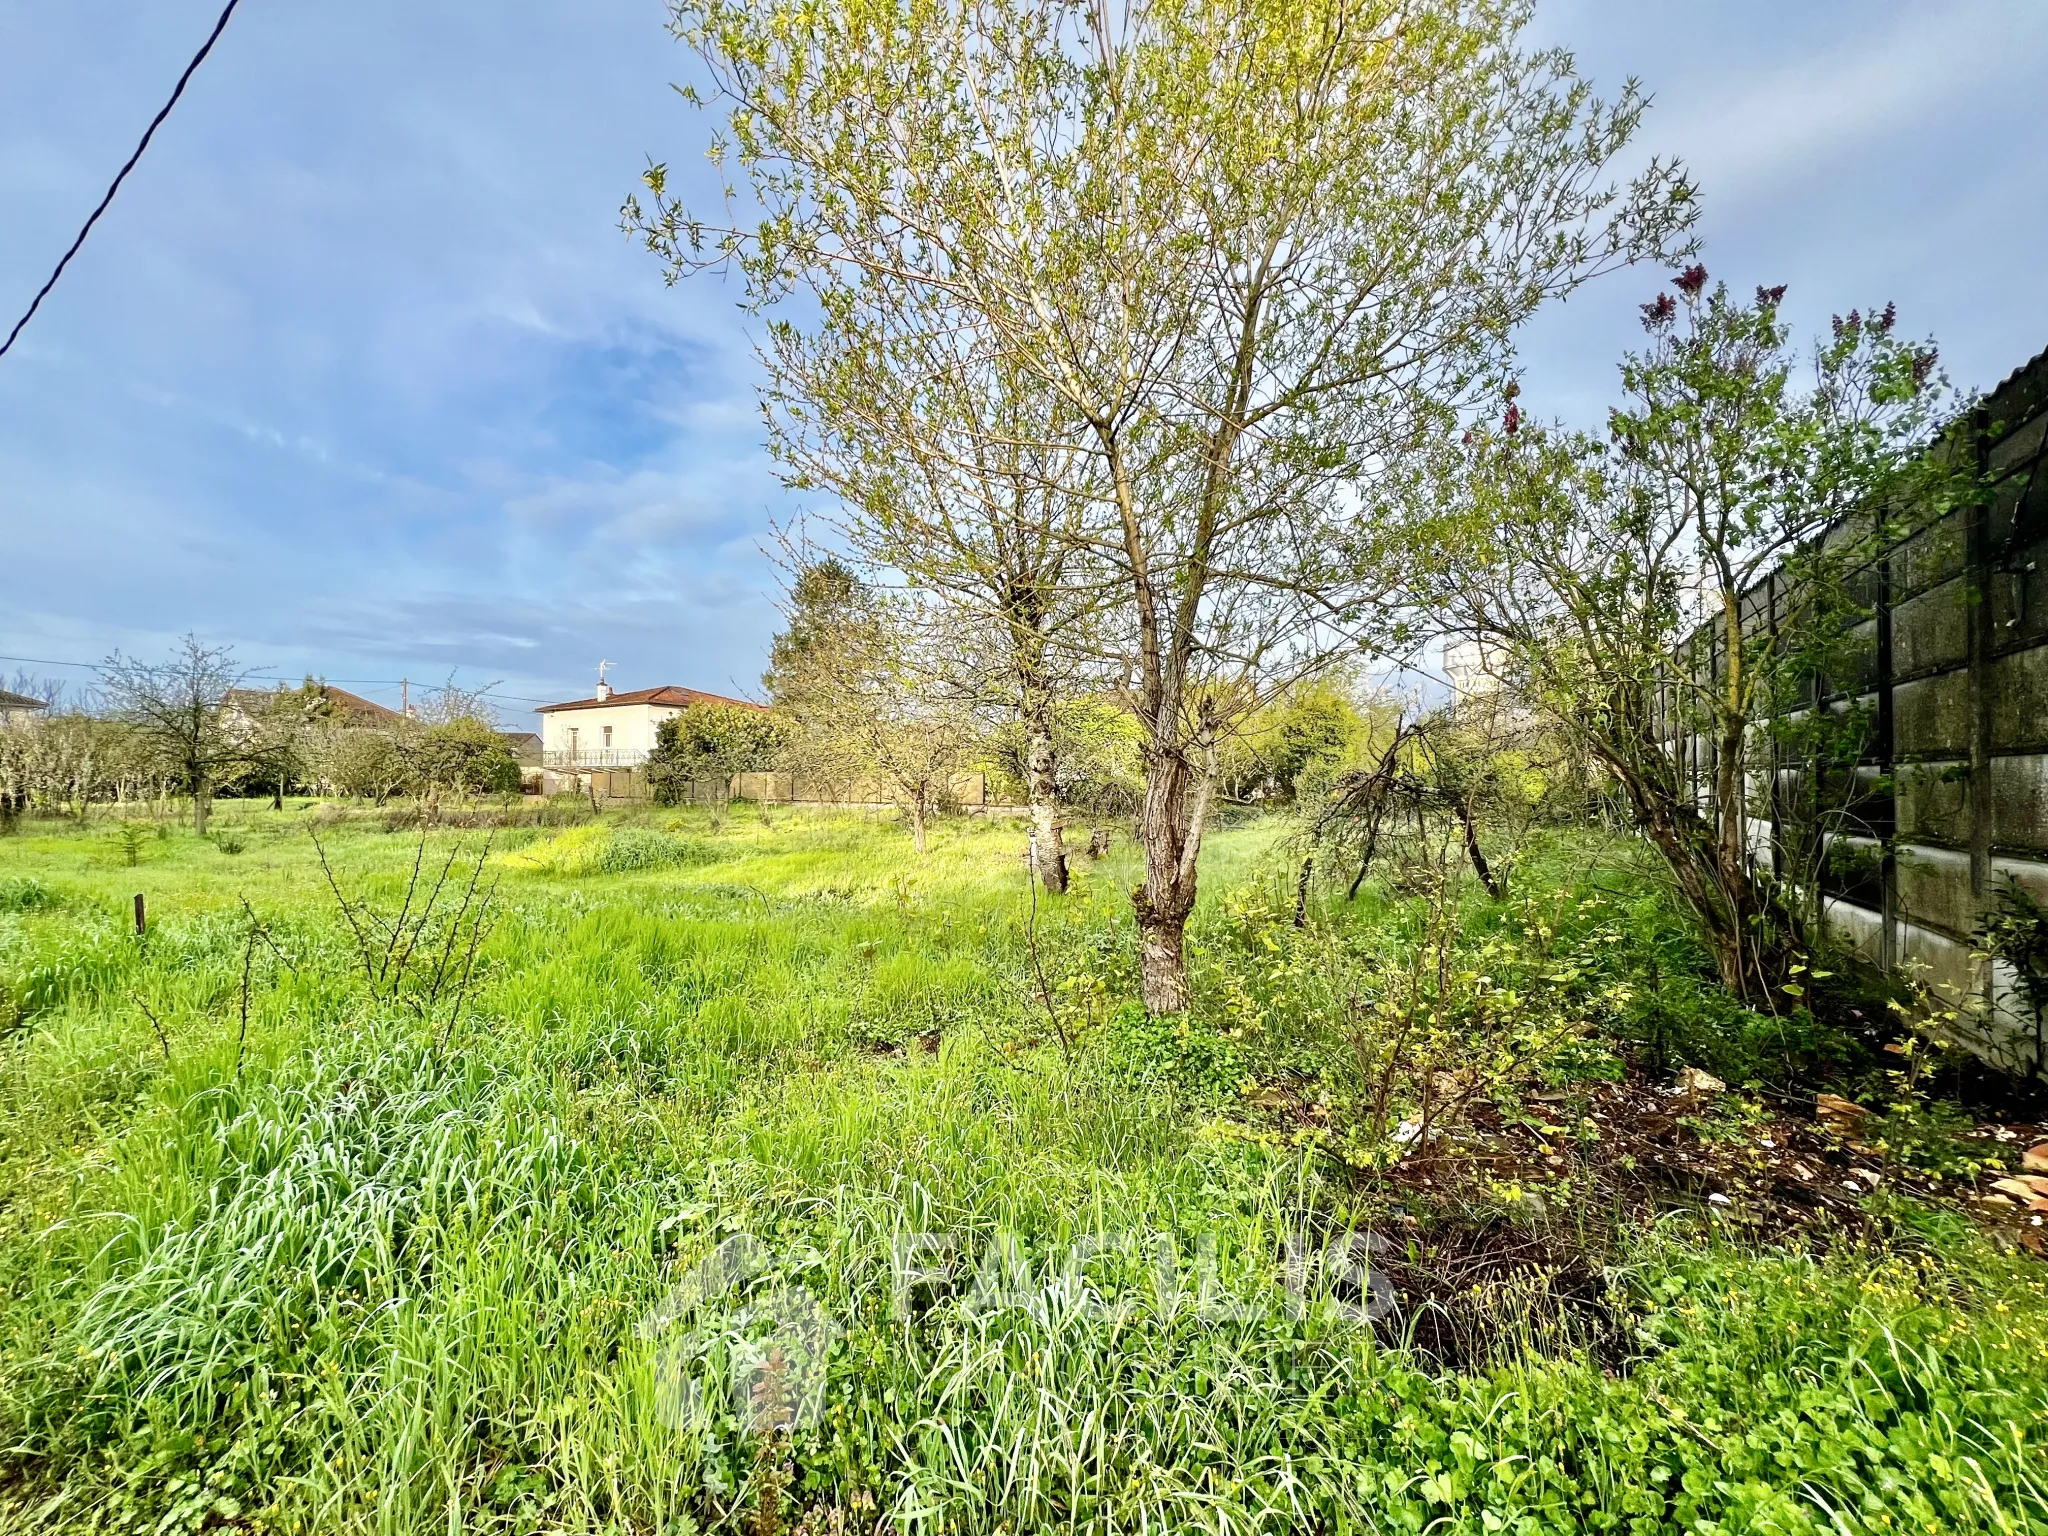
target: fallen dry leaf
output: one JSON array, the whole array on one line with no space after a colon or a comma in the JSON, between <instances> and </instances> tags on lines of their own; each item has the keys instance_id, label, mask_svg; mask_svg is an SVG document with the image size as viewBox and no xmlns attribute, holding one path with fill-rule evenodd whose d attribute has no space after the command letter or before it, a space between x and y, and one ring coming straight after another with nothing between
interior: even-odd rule
<instances>
[{"instance_id":1,"label":"fallen dry leaf","mask_svg":"<svg viewBox=\"0 0 2048 1536\"><path fill-rule=\"evenodd\" d=\"M2021 1161L2023 1169L2032 1172L2048 1173L2048 1142L2044 1142L2028 1149L2023 1153Z\"/></svg>"},{"instance_id":2,"label":"fallen dry leaf","mask_svg":"<svg viewBox=\"0 0 2048 1536\"><path fill-rule=\"evenodd\" d=\"M1992 1182L1991 1188L2027 1201L2048 1196L2048 1178L2033 1176L2021 1176L1997 1179Z\"/></svg>"},{"instance_id":3,"label":"fallen dry leaf","mask_svg":"<svg viewBox=\"0 0 2048 1536\"><path fill-rule=\"evenodd\" d=\"M1832 1130L1845 1131L1854 1129L1870 1112L1865 1108L1837 1095L1821 1092L1816 1099L1816 1112L1823 1125Z\"/></svg>"}]
</instances>

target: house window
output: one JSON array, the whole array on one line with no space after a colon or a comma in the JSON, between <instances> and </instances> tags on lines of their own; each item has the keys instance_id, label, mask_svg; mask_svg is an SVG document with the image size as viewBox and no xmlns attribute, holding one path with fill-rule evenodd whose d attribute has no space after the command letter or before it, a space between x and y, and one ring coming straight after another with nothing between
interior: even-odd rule
<instances>
[{"instance_id":1,"label":"house window","mask_svg":"<svg viewBox=\"0 0 2048 1536\"><path fill-rule=\"evenodd\" d=\"M572 727L569 730L569 748L572 760L578 751L578 728Z\"/></svg>"},{"instance_id":2,"label":"house window","mask_svg":"<svg viewBox=\"0 0 2048 1536\"><path fill-rule=\"evenodd\" d=\"M602 727L602 739L604 748L608 750L611 746L612 738L612 727L608 725Z\"/></svg>"}]
</instances>

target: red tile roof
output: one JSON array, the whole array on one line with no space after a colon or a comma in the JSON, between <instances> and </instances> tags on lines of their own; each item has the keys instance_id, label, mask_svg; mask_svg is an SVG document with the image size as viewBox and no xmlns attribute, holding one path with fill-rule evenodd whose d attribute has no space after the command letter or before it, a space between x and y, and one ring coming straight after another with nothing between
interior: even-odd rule
<instances>
[{"instance_id":1,"label":"red tile roof","mask_svg":"<svg viewBox=\"0 0 2048 1536\"><path fill-rule=\"evenodd\" d=\"M354 726L380 726L398 723L406 717L400 712L338 687L322 683L316 685L319 693L345 725ZM223 702L250 715L266 710L278 699L299 697L299 689L285 689L281 686L276 690L248 689L230 689Z\"/></svg>"},{"instance_id":2,"label":"red tile roof","mask_svg":"<svg viewBox=\"0 0 2048 1536\"><path fill-rule=\"evenodd\" d=\"M641 690L613 692L608 698L589 698L538 706L537 713L637 705L683 708L696 703L715 703L765 711L765 705L674 685L666 685Z\"/></svg>"}]
</instances>

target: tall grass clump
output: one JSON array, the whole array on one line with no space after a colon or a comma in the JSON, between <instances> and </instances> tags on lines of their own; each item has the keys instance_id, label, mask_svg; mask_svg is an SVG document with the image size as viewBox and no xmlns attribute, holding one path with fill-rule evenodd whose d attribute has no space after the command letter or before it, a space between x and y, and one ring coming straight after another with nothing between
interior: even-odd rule
<instances>
[{"instance_id":1,"label":"tall grass clump","mask_svg":"<svg viewBox=\"0 0 2048 1536\"><path fill-rule=\"evenodd\" d=\"M504 856L506 865L525 871L567 876L613 875L715 862L716 854L699 842L653 829L594 825L573 828Z\"/></svg>"},{"instance_id":2,"label":"tall grass clump","mask_svg":"<svg viewBox=\"0 0 2048 1536\"><path fill-rule=\"evenodd\" d=\"M0 912L27 912L47 908L56 904L56 897L42 882L32 877L14 876L0 879Z\"/></svg>"}]
</instances>

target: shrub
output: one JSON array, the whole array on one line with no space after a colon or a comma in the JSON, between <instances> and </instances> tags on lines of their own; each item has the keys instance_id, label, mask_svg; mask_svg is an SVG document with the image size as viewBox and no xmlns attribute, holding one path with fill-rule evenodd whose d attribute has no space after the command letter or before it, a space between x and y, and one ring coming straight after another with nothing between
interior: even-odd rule
<instances>
[{"instance_id":1,"label":"shrub","mask_svg":"<svg viewBox=\"0 0 2048 1536\"><path fill-rule=\"evenodd\" d=\"M657 730L657 745L648 762L647 775L658 803L676 804L688 799L692 782L702 779L724 786L734 774L764 770L771 766L782 741L782 728L775 715L743 704L699 701L660 723Z\"/></svg>"},{"instance_id":2,"label":"shrub","mask_svg":"<svg viewBox=\"0 0 2048 1536\"><path fill-rule=\"evenodd\" d=\"M612 828L596 824L574 828L503 857L509 867L541 873L569 876L620 874L665 867L715 862L716 856L696 842L657 831L631 828Z\"/></svg>"},{"instance_id":3,"label":"shrub","mask_svg":"<svg viewBox=\"0 0 2048 1536\"><path fill-rule=\"evenodd\" d=\"M0 911L29 911L56 905L56 898L46 887L32 877L12 877L0 881Z\"/></svg>"},{"instance_id":4,"label":"shrub","mask_svg":"<svg viewBox=\"0 0 2048 1536\"><path fill-rule=\"evenodd\" d=\"M516 794L522 785L519 764L507 744L489 724L476 718L462 718L429 727L402 744L414 793L431 796L445 790L460 794Z\"/></svg>"}]
</instances>

